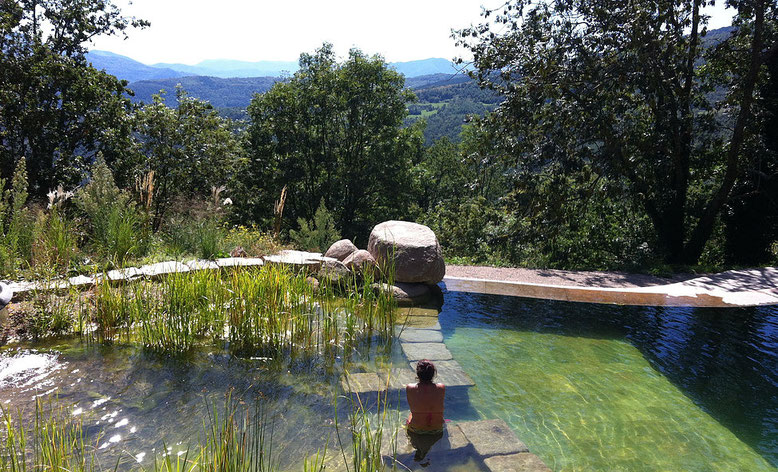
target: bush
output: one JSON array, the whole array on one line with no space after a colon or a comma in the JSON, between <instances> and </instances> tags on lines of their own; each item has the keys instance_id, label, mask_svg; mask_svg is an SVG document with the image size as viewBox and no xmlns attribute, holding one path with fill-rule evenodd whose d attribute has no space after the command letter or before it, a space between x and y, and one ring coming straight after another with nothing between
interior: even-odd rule
<instances>
[{"instance_id":1,"label":"bush","mask_svg":"<svg viewBox=\"0 0 778 472\"><path fill-rule=\"evenodd\" d=\"M62 210L55 207L49 212L41 211L36 222L35 239L32 250L33 265L38 269L52 269L67 271L77 252L76 224L64 215Z\"/></svg>"},{"instance_id":2,"label":"bush","mask_svg":"<svg viewBox=\"0 0 778 472\"><path fill-rule=\"evenodd\" d=\"M113 175L101 156L99 156L92 169L91 181L76 193L76 204L86 217L91 248L110 264L116 267L122 267L130 257L143 255L148 250L148 219L141 209L133 202L128 194L120 190L114 182Z\"/></svg>"},{"instance_id":3,"label":"bush","mask_svg":"<svg viewBox=\"0 0 778 472\"><path fill-rule=\"evenodd\" d=\"M17 271L22 264L31 262L32 253L34 220L25 206L28 195L28 182L26 168L26 161L23 157L17 164L11 183L11 189L5 190L5 180L0 178L0 237L0 271L4 274L11 274Z\"/></svg>"},{"instance_id":4,"label":"bush","mask_svg":"<svg viewBox=\"0 0 778 472\"><path fill-rule=\"evenodd\" d=\"M316 211L312 222L308 222L301 218L297 219L300 226L300 231L290 230L290 236L295 245L300 249L312 251L326 251L332 243L340 239L340 235L335 226L334 219L330 212L326 209L323 198L319 206Z\"/></svg>"},{"instance_id":5,"label":"bush","mask_svg":"<svg viewBox=\"0 0 778 472\"><path fill-rule=\"evenodd\" d=\"M196 217L190 214L174 214L166 223L163 237L169 248L175 256L191 255L206 259L211 259L223 253L221 245L225 235L224 229L220 220L216 217L210 217L206 216Z\"/></svg>"}]
</instances>

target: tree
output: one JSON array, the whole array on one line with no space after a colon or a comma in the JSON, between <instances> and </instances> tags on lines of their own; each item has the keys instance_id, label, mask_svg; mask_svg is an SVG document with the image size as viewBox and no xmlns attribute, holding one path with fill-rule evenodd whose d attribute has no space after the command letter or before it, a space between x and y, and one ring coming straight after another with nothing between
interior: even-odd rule
<instances>
[{"instance_id":1,"label":"tree","mask_svg":"<svg viewBox=\"0 0 778 472\"><path fill-rule=\"evenodd\" d=\"M148 22L122 17L117 7L108 0L22 0L0 2L0 174L6 178L19 158L26 157L31 190L34 195L41 196L59 183L72 184L78 182L84 168L100 150L109 162L118 158L130 143L130 131L125 118L129 103L125 82L89 66L85 58L85 43L96 36L123 34L128 27L145 27Z\"/></svg>"},{"instance_id":2,"label":"tree","mask_svg":"<svg viewBox=\"0 0 778 472\"><path fill-rule=\"evenodd\" d=\"M188 96L184 89L178 88L176 94L178 105L176 109L168 107L162 95L154 95L153 103L142 106L134 116L134 125L141 148L141 158L131 164L124 172L139 178L149 175L153 176L152 195L154 230L159 229L164 213L175 197L199 197L203 199L230 180L240 153L240 146L229 121L220 117L211 105L206 102Z\"/></svg>"},{"instance_id":3,"label":"tree","mask_svg":"<svg viewBox=\"0 0 778 472\"><path fill-rule=\"evenodd\" d=\"M272 214L272 202L277 199L283 186L289 187L285 213L293 222L298 218L311 221L320 201L333 213L337 225L345 236L366 236L370 227L378 221L402 215L411 189L411 167L418 160L424 146L419 126L403 128L402 123L407 114L406 103L413 99L413 94L405 89L403 76L388 67L381 56L369 57L354 48L344 62L338 63L330 45L326 44L314 54L301 54L300 69L287 81L277 83L265 94L255 96L249 107L250 124L247 131L247 156L240 173L241 197L246 199L241 216L248 220L260 221L269 219Z\"/></svg>"},{"instance_id":4,"label":"tree","mask_svg":"<svg viewBox=\"0 0 778 472\"><path fill-rule=\"evenodd\" d=\"M701 12L708 0L641 0L629 2L618 0L558 0L547 2L512 0L499 10L485 10L484 16L495 21L459 31L459 42L472 50L478 83L503 95L506 99L488 119L499 148L512 168L517 188L538 188L539 182L558 183L562 192L570 186L605 180L607 189L621 188L623 197L640 206L651 221L659 250L668 262L689 264L697 262L735 185L743 178L749 151L758 134L761 104L757 92L766 75L765 62L775 48L776 3L768 0L728 1L738 11L733 35L715 47L704 43L707 19ZM709 94L722 86L727 91L723 100L715 101ZM743 48L730 48L727 56L727 45L738 43Z\"/></svg>"}]
</instances>

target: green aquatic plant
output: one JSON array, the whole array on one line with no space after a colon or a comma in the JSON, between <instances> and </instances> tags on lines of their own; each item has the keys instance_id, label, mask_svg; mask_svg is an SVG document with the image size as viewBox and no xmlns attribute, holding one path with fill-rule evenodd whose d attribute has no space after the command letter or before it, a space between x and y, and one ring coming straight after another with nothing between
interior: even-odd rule
<instances>
[{"instance_id":1,"label":"green aquatic plant","mask_svg":"<svg viewBox=\"0 0 778 472\"><path fill-rule=\"evenodd\" d=\"M89 441L80 420L65 413L62 407L50 401L44 405L44 400L36 399L34 424L30 427L24 427L21 413L16 420L6 409L0 407L0 413L5 439L0 445L0 472L102 472L95 455L96 445Z\"/></svg>"},{"instance_id":2,"label":"green aquatic plant","mask_svg":"<svg viewBox=\"0 0 778 472\"><path fill-rule=\"evenodd\" d=\"M341 437L339 424L336 417L336 430L338 442L347 472L383 472L390 469L395 471L397 464L396 458L397 442L397 436L399 429L399 409L391 407L388 401L389 389L389 378L388 376L383 393L378 391L375 403L369 403L357 393L348 392L347 399L349 405L347 429L350 434L350 441L346 443ZM376 405L376 412L372 411L371 405Z\"/></svg>"}]
</instances>

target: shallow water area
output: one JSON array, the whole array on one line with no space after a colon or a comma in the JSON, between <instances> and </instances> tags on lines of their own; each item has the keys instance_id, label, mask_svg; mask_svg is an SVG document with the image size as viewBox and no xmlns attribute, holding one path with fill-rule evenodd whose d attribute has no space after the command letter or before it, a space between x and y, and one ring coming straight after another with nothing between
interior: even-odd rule
<instances>
[{"instance_id":1,"label":"shallow water area","mask_svg":"<svg viewBox=\"0 0 778 472\"><path fill-rule=\"evenodd\" d=\"M527 299L514 297L447 292L440 320L446 346L477 384L469 392L471 403L482 418L503 418L523 441L554 470L570 471L601 470L750 470L775 470L778 465L778 308L772 307L741 309L708 309L614 306Z\"/></svg>"},{"instance_id":2,"label":"shallow water area","mask_svg":"<svg viewBox=\"0 0 778 472\"><path fill-rule=\"evenodd\" d=\"M293 359L239 358L215 347L201 347L184 356L165 356L147 352L143 348L129 345L105 345L86 343L72 338L25 346L8 347L0 352L0 404L15 418L20 411L28 425L34 417L36 399L42 399L43 408L62 407L69 414L82 420L90 444L96 445L101 463L113 464L121 458L121 469L128 469L138 464L153 467L154 457L181 456L203 439L203 431L209 420L209 411L218 410L221 415L228 394L248 412L260 401L272 429L273 445L271 452L285 469L297 470L300 462L323 446L333 429L335 414L345 412L342 398L336 406L340 376L345 362L353 369L377 369L385 365L393 354L382 345L362 346L360 355L346 361L335 359L331 362L315 357Z\"/></svg>"}]
</instances>

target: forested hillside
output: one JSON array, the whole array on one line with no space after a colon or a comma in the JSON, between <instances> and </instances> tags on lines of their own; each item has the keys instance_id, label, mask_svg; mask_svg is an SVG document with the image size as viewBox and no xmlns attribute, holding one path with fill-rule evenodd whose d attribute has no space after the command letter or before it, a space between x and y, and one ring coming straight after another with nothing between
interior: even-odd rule
<instances>
[{"instance_id":1,"label":"forested hillside","mask_svg":"<svg viewBox=\"0 0 778 472\"><path fill-rule=\"evenodd\" d=\"M458 43L473 54L471 72L407 77L381 58L354 48L347 58L337 58L330 43L300 55L298 70L282 80L271 77L236 79L193 77L127 82L89 64L84 35L111 35L148 24L122 15L109 1L86 0L64 7L62 2L5 2L1 8L3 35L0 80L0 272L7 274L25 270L67 272L98 259L105 267L120 266L132 258L188 254L211 257L230 244L292 243L309 250L341 235L363 245L372 226L388 218L419 221L435 229L449 261L565 268L649 270L691 270L778 263L778 7L775 2L737 3L734 28L707 33L699 2L673 1L625 3L615 11L607 0L542 2L512 0L496 11L485 11L484 23L457 32ZM36 19L42 8L50 18L67 18L58 37L45 35Z\"/></svg>"},{"instance_id":2,"label":"forested hillside","mask_svg":"<svg viewBox=\"0 0 778 472\"><path fill-rule=\"evenodd\" d=\"M265 93L280 79L273 77L236 78L227 79L215 77L197 76L188 76L186 77L139 81L131 83L129 87L134 93L133 101L148 103L152 102L152 96L163 90L169 93L174 92L179 85L191 96L208 102L216 108L246 108L250 102L252 97L256 93Z\"/></svg>"}]
</instances>

